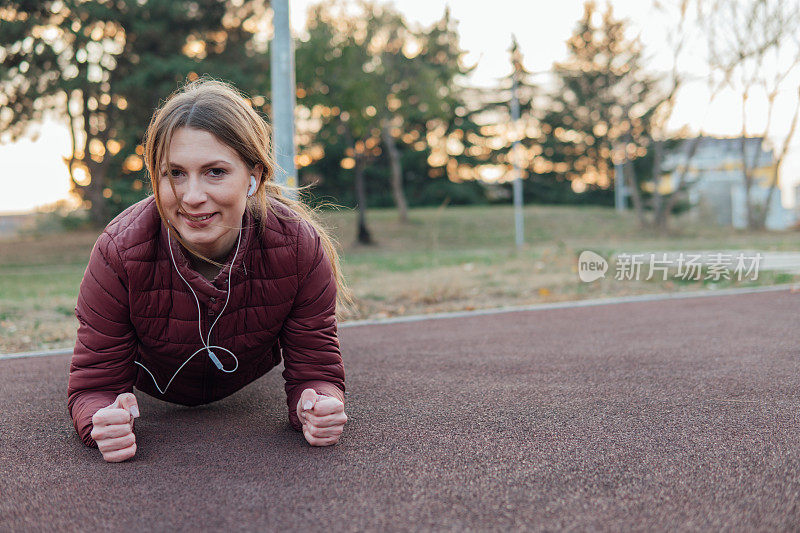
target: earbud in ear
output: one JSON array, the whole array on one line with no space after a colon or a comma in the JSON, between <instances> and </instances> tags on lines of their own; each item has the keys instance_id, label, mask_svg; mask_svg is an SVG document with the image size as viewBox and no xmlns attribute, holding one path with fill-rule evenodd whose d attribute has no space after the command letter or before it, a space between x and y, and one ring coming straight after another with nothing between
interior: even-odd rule
<instances>
[{"instance_id":1,"label":"earbud in ear","mask_svg":"<svg viewBox=\"0 0 800 533\"><path fill-rule=\"evenodd\" d=\"M258 184L254 176L252 174L250 177L250 186L247 192L247 197L251 197L256 192Z\"/></svg>"}]
</instances>

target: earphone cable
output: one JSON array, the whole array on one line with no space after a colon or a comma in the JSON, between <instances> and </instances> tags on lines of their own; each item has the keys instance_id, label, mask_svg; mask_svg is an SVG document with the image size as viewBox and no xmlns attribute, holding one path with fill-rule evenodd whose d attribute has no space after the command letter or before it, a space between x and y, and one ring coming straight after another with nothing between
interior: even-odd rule
<instances>
[{"instance_id":1,"label":"earphone cable","mask_svg":"<svg viewBox=\"0 0 800 533\"><path fill-rule=\"evenodd\" d=\"M229 266L229 273L227 287L225 304L217 317L209 329L207 340L203 335L201 326L202 316L198 297L188 282L182 275L177 267L171 245L169 228L167 226L168 246L172 262L179 276L187 286L194 297L197 306L198 314L198 329L201 342L203 346L194 352L176 371L163 390L159 386L154 376L141 362L133 361L146 370L153 380L156 387L163 396L171 383L183 367L198 353L206 349L212 361L218 369L226 373L230 373L235 372L238 368L238 359L235 354L226 348L216 345L210 346L211 333L214 327L228 305L231 288L232 269L239 251L242 235L242 231L240 228L235 254ZM212 348L219 349L228 353L234 358L235 362L234 368L227 371L211 349Z\"/></svg>"}]
</instances>

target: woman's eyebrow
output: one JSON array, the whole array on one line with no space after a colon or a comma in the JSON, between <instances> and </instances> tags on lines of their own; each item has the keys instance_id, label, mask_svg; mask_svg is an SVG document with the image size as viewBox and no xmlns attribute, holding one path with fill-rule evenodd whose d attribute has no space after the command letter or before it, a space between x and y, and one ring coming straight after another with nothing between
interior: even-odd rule
<instances>
[{"instance_id":1,"label":"woman's eyebrow","mask_svg":"<svg viewBox=\"0 0 800 533\"><path fill-rule=\"evenodd\" d=\"M231 164L224 160L216 160L211 162L206 163L200 168L208 168L222 164L227 165ZM180 164L172 162L168 162L171 168L184 168Z\"/></svg>"}]
</instances>

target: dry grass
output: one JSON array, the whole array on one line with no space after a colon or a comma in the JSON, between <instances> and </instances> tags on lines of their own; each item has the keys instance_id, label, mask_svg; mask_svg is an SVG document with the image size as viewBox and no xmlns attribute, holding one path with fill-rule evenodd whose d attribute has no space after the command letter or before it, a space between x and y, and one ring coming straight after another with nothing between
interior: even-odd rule
<instances>
[{"instance_id":1,"label":"dry grass","mask_svg":"<svg viewBox=\"0 0 800 533\"><path fill-rule=\"evenodd\" d=\"M697 290L710 285L702 282L660 281L615 281L612 275L592 283L581 283L576 272L576 257L587 248L607 257L613 253L652 250L744 249L797 251L798 234L793 232L740 232L716 227L689 218L677 222L680 231L664 236L641 230L630 213L619 215L609 208L533 206L526 208L526 248L514 250L512 210L505 207L467 207L412 210L410 225L398 224L394 210L371 210L369 224L379 245L369 248L354 244L355 216L351 211L325 212L323 218L341 244L343 268L358 301L354 312L344 319L372 318L650 293ZM78 288L96 232L35 234L20 239L0 241L0 353L67 347L73 346L77 324L73 314ZM796 276L777 273L762 273L757 285L796 281ZM741 282L723 282L713 287L753 284Z\"/></svg>"}]
</instances>

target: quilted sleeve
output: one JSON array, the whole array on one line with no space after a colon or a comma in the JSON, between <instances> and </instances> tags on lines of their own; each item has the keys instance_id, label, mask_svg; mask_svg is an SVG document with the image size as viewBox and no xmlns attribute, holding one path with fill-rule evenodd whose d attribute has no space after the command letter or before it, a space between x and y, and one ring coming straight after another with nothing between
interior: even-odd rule
<instances>
[{"instance_id":1,"label":"quilted sleeve","mask_svg":"<svg viewBox=\"0 0 800 533\"><path fill-rule=\"evenodd\" d=\"M104 232L98 239L91 253L90 260L81 283L75 312L79 322L76 344L70 366L68 382L68 408L78 435L87 446L97 446L90 435L92 428L92 417L98 409L112 404L118 394L132 391L136 373L134 363L137 340L130 318L126 280L117 249L111 236Z\"/></svg>"},{"instance_id":2,"label":"quilted sleeve","mask_svg":"<svg viewBox=\"0 0 800 533\"><path fill-rule=\"evenodd\" d=\"M297 256L298 290L290 313L283 325L279 338L283 352L285 385L290 425L299 432L302 428L296 413L296 407L303 390L311 387L321 394L335 397L344 403L344 369L339 346L335 313L337 290L332 268L319 236L310 224L301 222L297 242Z\"/></svg>"}]
</instances>

